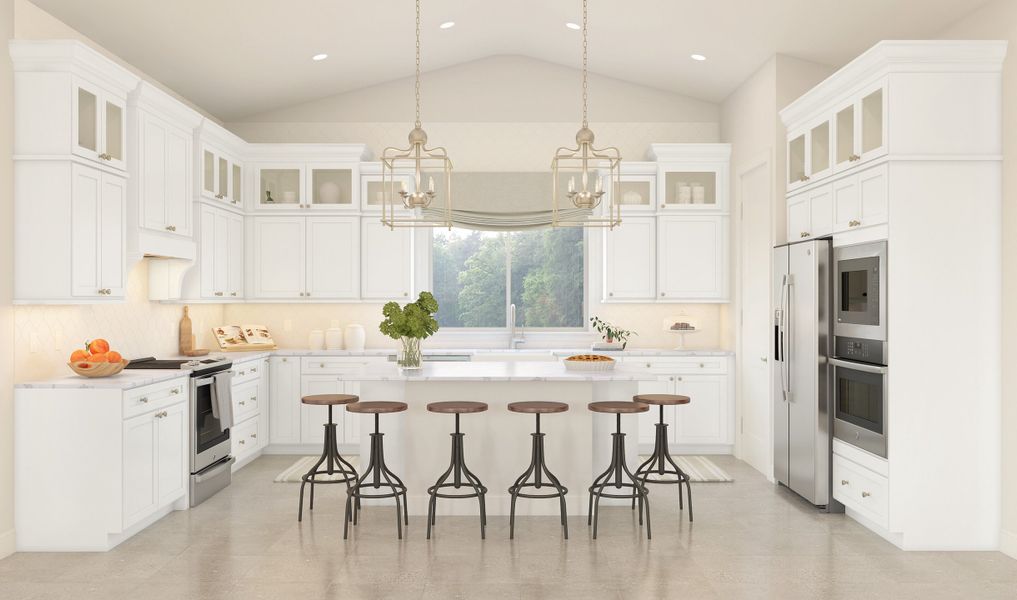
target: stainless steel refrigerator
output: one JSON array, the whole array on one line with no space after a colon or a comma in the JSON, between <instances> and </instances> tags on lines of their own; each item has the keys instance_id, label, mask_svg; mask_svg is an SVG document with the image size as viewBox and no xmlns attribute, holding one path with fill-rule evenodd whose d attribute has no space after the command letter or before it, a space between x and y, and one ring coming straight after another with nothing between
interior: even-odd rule
<instances>
[{"instance_id":1,"label":"stainless steel refrigerator","mask_svg":"<svg viewBox=\"0 0 1017 600\"><path fill-rule=\"evenodd\" d=\"M830 240L812 240L776 247L773 252L774 294L773 344L774 470L775 479L816 506L826 507L831 504L831 484L832 422L827 361L831 347L832 282L831 277L832 253Z\"/></svg>"}]
</instances>

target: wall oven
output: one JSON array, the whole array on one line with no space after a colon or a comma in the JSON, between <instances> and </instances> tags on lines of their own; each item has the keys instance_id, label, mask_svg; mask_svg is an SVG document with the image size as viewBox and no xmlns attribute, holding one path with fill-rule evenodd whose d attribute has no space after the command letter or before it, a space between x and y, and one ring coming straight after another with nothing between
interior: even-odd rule
<instances>
[{"instance_id":1,"label":"wall oven","mask_svg":"<svg viewBox=\"0 0 1017 600\"><path fill-rule=\"evenodd\" d=\"M834 249L835 276L834 281L835 316L834 335L872 340L887 341L886 317L887 285L887 241L878 242L839 247Z\"/></svg>"},{"instance_id":2,"label":"wall oven","mask_svg":"<svg viewBox=\"0 0 1017 600\"><path fill-rule=\"evenodd\" d=\"M831 359L834 405L834 437L852 445L882 457L887 458L887 430L888 400L886 383L888 368L884 365L868 364L836 358Z\"/></svg>"}]
</instances>

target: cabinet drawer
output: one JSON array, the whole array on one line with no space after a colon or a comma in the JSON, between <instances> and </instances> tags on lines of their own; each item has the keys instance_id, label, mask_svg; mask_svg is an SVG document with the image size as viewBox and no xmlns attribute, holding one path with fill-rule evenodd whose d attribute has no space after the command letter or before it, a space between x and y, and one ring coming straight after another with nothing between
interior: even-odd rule
<instances>
[{"instance_id":1,"label":"cabinet drawer","mask_svg":"<svg viewBox=\"0 0 1017 600\"><path fill-rule=\"evenodd\" d=\"M883 528L888 528L888 479L869 470L841 456L833 454L833 497Z\"/></svg>"},{"instance_id":2,"label":"cabinet drawer","mask_svg":"<svg viewBox=\"0 0 1017 600\"><path fill-rule=\"evenodd\" d=\"M231 438L231 451L234 457L239 460L260 448L259 432L260 416L255 416L235 426L230 430Z\"/></svg>"},{"instance_id":3,"label":"cabinet drawer","mask_svg":"<svg viewBox=\"0 0 1017 600\"><path fill-rule=\"evenodd\" d=\"M186 400L188 392L189 378L183 378L126 391L124 393L122 417L127 419L146 412L171 405Z\"/></svg>"},{"instance_id":4,"label":"cabinet drawer","mask_svg":"<svg viewBox=\"0 0 1017 600\"><path fill-rule=\"evenodd\" d=\"M245 384L239 385L234 385L232 389L232 397L234 413L234 422L239 422L260 413L259 383L256 381Z\"/></svg>"},{"instance_id":5,"label":"cabinet drawer","mask_svg":"<svg viewBox=\"0 0 1017 600\"><path fill-rule=\"evenodd\" d=\"M234 386L256 380L261 376L263 360L259 360L249 361L234 364L232 368L233 377L232 382Z\"/></svg>"},{"instance_id":6,"label":"cabinet drawer","mask_svg":"<svg viewBox=\"0 0 1017 600\"><path fill-rule=\"evenodd\" d=\"M346 374L355 372L370 364L384 364L388 361L387 357L381 356L377 357L306 357L301 360L302 374Z\"/></svg>"},{"instance_id":7,"label":"cabinet drawer","mask_svg":"<svg viewBox=\"0 0 1017 600\"><path fill-rule=\"evenodd\" d=\"M721 374L727 372L727 359L723 357L632 357L623 360L627 366L657 374Z\"/></svg>"}]
</instances>

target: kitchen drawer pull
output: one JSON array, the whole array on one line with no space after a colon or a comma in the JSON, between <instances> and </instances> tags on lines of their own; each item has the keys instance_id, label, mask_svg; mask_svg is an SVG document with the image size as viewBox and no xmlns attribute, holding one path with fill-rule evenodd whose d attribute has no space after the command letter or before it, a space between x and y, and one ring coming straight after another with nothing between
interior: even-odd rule
<instances>
[{"instance_id":1,"label":"kitchen drawer pull","mask_svg":"<svg viewBox=\"0 0 1017 600\"><path fill-rule=\"evenodd\" d=\"M162 411L157 413L153 416L156 418L164 418L169 415L167 411Z\"/></svg>"},{"instance_id":2,"label":"kitchen drawer pull","mask_svg":"<svg viewBox=\"0 0 1017 600\"><path fill-rule=\"evenodd\" d=\"M870 497L871 495L869 492L863 491L860 495L864 498Z\"/></svg>"},{"instance_id":3,"label":"kitchen drawer pull","mask_svg":"<svg viewBox=\"0 0 1017 600\"><path fill-rule=\"evenodd\" d=\"M253 373L256 373L258 371L257 367L253 367L249 370Z\"/></svg>"},{"instance_id":4,"label":"kitchen drawer pull","mask_svg":"<svg viewBox=\"0 0 1017 600\"><path fill-rule=\"evenodd\" d=\"M238 440L238 441L240 445L245 445L245 440L241 439Z\"/></svg>"},{"instance_id":5,"label":"kitchen drawer pull","mask_svg":"<svg viewBox=\"0 0 1017 600\"><path fill-rule=\"evenodd\" d=\"M140 403L147 403L149 402L149 398L147 397L143 397L139 398L139 400Z\"/></svg>"},{"instance_id":6,"label":"kitchen drawer pull","mask_svg":"<svg viewBox=\"0 0 1017 600\"><path fill-rule=\"evenodd\" d=\"M239 401L238 403L240 406L244 406L246 405L246 401Z\"/></svg>"},{"instance_id":7,"label":"kitchen drawer pull","mask_svg":"<svg viewBox=\"0 0 1017 600\"><path fill-rule=\"evenodd\" d=\"M705 368L705 364L703 363L699 363L699 367L701 368Z\"/></svg>"},{"instance_id":8,"label":"kitchen drawer pull","mask_svg":"<svg viewBox=\"0 0 1017 600\"><path fill-rule=\"evenodd\" d=\"M241 376L242 376L246 375L246 371L239 371L238 375Z\"/></svg>"},{"instance_id":9,"label":"kitchen drawer pull","mask_svg":"<svg viewBox=\"0 0 1017 600\"><path fill-rule=\"evenodd\" d=\"M181 393L181 388L174 388L170 390L170 394L173 395L177 395Z\"/></svg>"},{"instance_id":10,"label":"kitchen drawer pull","mask_svg":"<svg viewBox=\"0 0 1017 600\"><path fill-rule=\"evenodd\" d=\"M857 227L861 225L861 222L857 220L853 220L849 221L849 227Z\"/></svg>"},{"instance_id":11,"label":"kitchen drawer pull","mask_svg":"<svg viewBox=\"0 0 1017 600\"><path fill-rule=\"evenodd\" d=\"M257 434L255 433L253 434L251 434L250 437L255 439L257 438Z\"/></svg>"},{"instance_id":12,"label":"kitchen drawer pull","mask_svg":"<svg viewBox=\"0 0 1017 600\"><path fill-rule=\"evenodd\" d=\"M803 231L803 232L800 233L800 238L807 238L811 236L812 235L808 232Z\"/></svg>"},{"instance_id":13,"label":"kitchen drawer pull","mask_svg":"<svg viewBox=\"0 0 1017 600\"><path fill-rule=\"evenodd\" d=\"M256 402L257 401L257 397L255 396L253 396L248 399L252 402Z\"/></svg>"},{"instance_id":14,"label":"kitchen drawer pull","mask_svg":"<svg viewBox=\"0 0 1017 600\"><path fill-rule=\"evenodd\" d=\"M849 485L850 482L847 480L841 480L841 485L844 486Z\"/></svg>"},{"instance_id":15,"label":"kitchen drawer pull","mask_svg":"<svg viewBox=\"0 0 1017 600\"><path fill-rule=\"evenodd\" d=\"M646 367L648 368L651 368L651 363L646 363Z\"/></svg>"}]
</instances>

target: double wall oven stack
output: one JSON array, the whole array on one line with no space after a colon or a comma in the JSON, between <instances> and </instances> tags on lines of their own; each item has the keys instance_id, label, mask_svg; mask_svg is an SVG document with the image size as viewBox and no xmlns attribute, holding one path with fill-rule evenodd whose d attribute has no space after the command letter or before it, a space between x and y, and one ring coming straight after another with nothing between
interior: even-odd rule
<instances>
[{"instance_id":1,"label":"double wall oven stack","mask_svg":"<svg viewBox=\"0 0 1017 600\"><path fill-rule=\"evenodd\" d=\"M774 475L777 481L817 506L836 507L830 486L832 443L833 438L886 458L887 377L886 352L886 241L833 248L830 239L818 239L774 248L774 345L773 349L774 445Z\"/></svg>"},{"instance_id":2,"label":"double wall oven stack","mask_svg":"<svg viewBox=\"0 0 1017 600\"><path fill-rule=\"evenodd\" d=\"M189 403L190 425L190 482L189 489L190 507L198 505L231 483L231 467L235 460L231 455L230 427L232 426L231 372L232 361L224 358L209 358L198 360L158 360L149 357L130 361L128 369L167 369L188 371L190 376L190 398Z\"/></svg>"}]
</instances>

